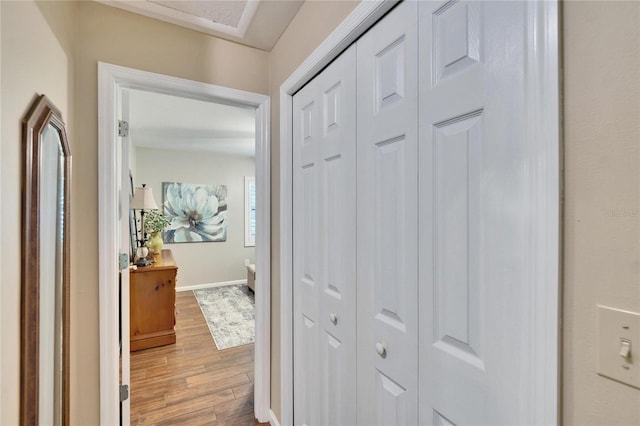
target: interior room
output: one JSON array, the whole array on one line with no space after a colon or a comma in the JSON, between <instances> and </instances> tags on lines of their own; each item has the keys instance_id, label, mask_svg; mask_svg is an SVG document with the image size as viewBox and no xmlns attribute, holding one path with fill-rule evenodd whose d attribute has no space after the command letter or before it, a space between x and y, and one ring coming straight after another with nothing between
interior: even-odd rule
<instances>
[{"instance_id":1,"label":"interior room","mask_svg":"<svg viewBox=\"0 0 640 426\"><path fill-rule=\"evenodd\" d=\"M0 1L0 226L0 425L36 424L38 418L57 424L131 424L136 403L146 404L144 418L159 425L155 403L189 402L191 407L161 413L162 421L175 424L495 424L640 425L639 349L640 345L640 221L640 3L619 1L478 2L450 1L284 1L182 2L146 1ZM216 196L216 219L206 235L226 242L163 242L176 265L173 296L175 321L162 336L177 342L133 352L121 347L119 305L119 283L129 280L129 260L136 262L136 241L132 246L127 204L143 183L152 189L155 204L164 211L165 191L198 190L164 183L205 185ZM119 90L136 90L154 83L167 88L156 92L254 110L255 156L173 149L181 135L162 130L123 151L117 122L136 109L118 109ZM181 316L203 313L192 292L222 284L246 286L255 279L256 340L252 349L216 350L207 322L180 321ZM135 381L160 373L172 347L184 352L183 337L215 359L191 367L213 370L190 383L204 392L192 397L180 390L156 392L146 383L147 398L136 396ZM254 249L245 242L245 177L252 177L267 209L257 210L258 235ZM177 221L167 233L179 240L204 238L199 232L188 233L188 220L178 233ZM143 111L162 118L161 108L155 102ZM132 366L119 371L120 349ZM150 140L165 140L172 149L149 146ZM350 379L353 392L336 392ZM160 354L163 361L150 361L145 353ZM138 130L130 116L132 139ZM231 157L244 159L231 168Z\"/></svg>"},{"instance_id":2,"label":"interior room","mask_svg":"<svg viewBox=\"0 0 640 426\"><path fill-rule=\"evenodd\" d=\"M226 234L218 236L211 236L210 241L220 244L198 244L198 237L190 238L183 234L168 235L169 231L177 226L168 225L163 240L181 266L179 288L191 288L246 279L247 264L255 264L254 252L255 240L248 242L245 235L245 203L245 180L255 180L255 110L129 89L128 93L129 113L129 167L134 187L144 184L152 189L158 206L166 206L167 210L160 210L167 216L171 205L166 193L172 191L169 184L177 183L225 186L226 196L219 198L227 204L225 221ZM172 214L177 210L189 210L192 206L177 206L172 209Z\"/></svg>"},{"instance_id":3,"label":"interior room","mask_svg":"<svg viewBox=\"0 0 640 426\"><path fill-rule=\"evenodd\" d=\"M131 425L163 418L179 409L180 401L199 414L190 416L191 421L207 414L193 409L195 400L217 403L217 419L221 420L222 413L232 411L235 421L241 419L237 396L246 398L248 418L252 418L253 343L255 339L255 110L131 89L124 89L122 99L127 116L128 161L133 189L143 185L153 193L156 210L145 211L145 233L150 253L144 258L136 260L136 249L131 254L134 265L149 259L152 265L136 267L130 277ZM169 330L175 329L175 339L157 333L166 332L163 305L167 300L142 287L148 282L154 287L158 282L148 275L161 276L165 272L152 272L169 266L177 266L168 273L174 283L165 282L175 293L175 318L169 315ZM133 222L130 226L133 249L139 247L142 230L134 195L131 202ZM189 384L224 379L226 385L184 387L175 380L182 376ZM167 221L159 222L156 215L164 216ZM173 403L165 404L166 397Z\"/></svg>"}]
</instances>

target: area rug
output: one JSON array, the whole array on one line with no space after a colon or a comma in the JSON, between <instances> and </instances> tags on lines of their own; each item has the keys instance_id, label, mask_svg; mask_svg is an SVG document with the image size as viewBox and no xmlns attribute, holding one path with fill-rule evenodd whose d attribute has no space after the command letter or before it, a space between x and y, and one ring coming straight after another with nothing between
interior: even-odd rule
<instances>
[{"instance_id":1,"label":"area rug","mask_svg":"<svg viewBox=\"0 0 640 426\"><path fill-rule=\"evenodd\" d=\"M230 286L217 287L193 290L204 316L217 348L220 350L255 342L255 302L253 292L244 285L228 285Z\"/></svg>"}]
</instances>

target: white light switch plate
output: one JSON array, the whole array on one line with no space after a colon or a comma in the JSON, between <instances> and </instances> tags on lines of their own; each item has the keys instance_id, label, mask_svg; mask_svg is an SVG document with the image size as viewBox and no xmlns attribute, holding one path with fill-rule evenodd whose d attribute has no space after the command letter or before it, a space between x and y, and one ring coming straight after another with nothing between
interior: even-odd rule
<instances>
[{"instance_id":1,"label":"white light switch plate","mask_svg":"<svg viewBox=\"0 0 640 426\"><path fill-rule=\"evenodd\" d=\"M640 388L640 313L636 313L598 305L598 361L597 372L601 375L635 387ZM631 343L629 356L625 359L620 355L623 339Z\"/></svg>"}]
</instances>

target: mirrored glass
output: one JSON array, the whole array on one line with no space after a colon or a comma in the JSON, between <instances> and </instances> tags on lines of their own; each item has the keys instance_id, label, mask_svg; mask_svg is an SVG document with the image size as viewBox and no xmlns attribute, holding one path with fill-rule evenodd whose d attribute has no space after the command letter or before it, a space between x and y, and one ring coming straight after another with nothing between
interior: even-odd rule
<instances>
[{"instance_id":1,"label":"mirrored glass","mask_svg":"<svg viewBox=\"0 0 640 426\"><path fill-rule=\"evenodd\" d=\"M39 414L40 424L61 424L60 400L62 381L62 297L63 263L62 265L64 205L64 157L60 133L50 122L42 131L39 187L40 209L39 219L40 289L40 327L39 344L40 348L39 367Z\"/></svg>"}]
</instances>

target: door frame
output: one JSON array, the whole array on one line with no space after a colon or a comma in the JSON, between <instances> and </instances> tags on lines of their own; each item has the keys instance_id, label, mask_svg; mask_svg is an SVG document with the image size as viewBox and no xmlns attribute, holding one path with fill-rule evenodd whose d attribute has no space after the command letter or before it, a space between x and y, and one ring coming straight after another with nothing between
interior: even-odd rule
<instances>
[{"instance_id":1,"label":"door frame","mask_svg":"<svg viewBox=\"0 0 640 426\"><path fill-rule=\"evenodd\" d=\"M104 237L99 238L99 291L100 369L100 424L119 425L119 373L118 308L117 286L118 278L118 241L108 236L119 235L118 223L117 164L121 159L117 158L117 117L118 93L121 88L131 88L256 109L256 194L258 207L255 254L256 268L260 272L256 277L256 285L262 291L256 292L256 329L255 352L254 407L256 417L261 422L269 421L270 393L270 308L271 289L270 274L270 247L271 243L270 224L270 97L265 95L99 62L98 67L98 148L98 161L99 235Z\"/></svg>"},{"instance_id":2,"label":"door frame","mask_svg":"<svg viewBox=\"0 0 640 426\"><path fill-rule=\"evenodd\" d=\"M531 383L524 400L529 402L525 408L530 424L559 424L561 411L560 388L560 328L561 218L561 200L562 177L560 172L562 145L560 117L561 107L559 1L528 2L525 19L528 30L527 39L525 72L529 75L526 95L529 130L526 142L527 156L528 198L531 202L528 214L531 220L528 249L532 256L530 292L535 308L531 314L530 338L534 351L528 361L532 367L529 378ZM352 12L280 86L280 197L281 345L281 424L293 424L293 220L293 188L292 133L293 95L399 2L378 0L362 2Z\"/></svg>"}]
</instances>

